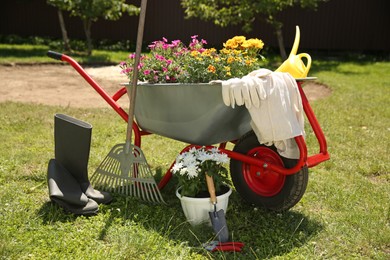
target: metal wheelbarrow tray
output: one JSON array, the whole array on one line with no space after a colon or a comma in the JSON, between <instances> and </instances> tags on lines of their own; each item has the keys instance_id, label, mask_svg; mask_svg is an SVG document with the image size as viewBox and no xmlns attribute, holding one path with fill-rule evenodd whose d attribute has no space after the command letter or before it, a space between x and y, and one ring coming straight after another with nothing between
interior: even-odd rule
<instances>
[{"instance_id":1,"label":"metal wheelbarrow tray","mask_svg":"<svg viewBox=\"0 0 390 260\"><path fill-rule=\"evenodd\" d=\"M137 99L135 111L136 120L138 125L142 130L187 143L199 145L209 145L222 143L238 139L246 133L251 130L249 112L243 107L237 107L233 109L224 105L221 94L222 90L221 84L209 85L211 84L140 84L137 89Z\"/></svg>"},{"instance_id":2,"label":"metal wheelbarrow tray","mask_svg":"<svg viewBox=\"0 0 390 260\"><path fill-rule=\"evenodd\" d=\"M307 79L297 79L298 88L300 92L304 111L318 142L319 150L317 154L308 156L306 144L303 136L294 137L300 152L300 159L291 159L285 158L278 154L274 146L266 146L259 143L249 124L250 118L249 114L244 107L237 107L233 109L224 105L222 100L221 85L198 84L192 85L175 84L165 85L156 84L150 85L140 85L137 89L135 113L136 122L133 122L134 142L136 146L141 147L141 138L152 133L188 143L180 153L195 147L218 145L219 150L227 154L230 159L230 173L234 186L243 199L252 204L276 211L284 211L289 209L299 202L305 192L308 181L308 168L316 166L330 158L327 148L326 139L302 88L302 82ZM117 102L121 97L127 93L127 87L122 87L112 97L93 80L77 62L67 55L49 51L47 56L69 63L127 123L128 115ZM172 176L170 167L158 184L159 189L164 188ZM233 150L226 149L227 142L235 143Z\"/></svg>"}]
</instances>

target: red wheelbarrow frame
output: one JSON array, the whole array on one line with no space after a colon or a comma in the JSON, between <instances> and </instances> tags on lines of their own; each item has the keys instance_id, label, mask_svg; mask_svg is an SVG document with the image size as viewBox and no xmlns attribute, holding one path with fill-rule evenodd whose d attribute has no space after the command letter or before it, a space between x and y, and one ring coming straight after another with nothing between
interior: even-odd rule
<instances>
[{"instance_id":1,"label":"red wheelbarrow frame","mask_svg":"<svg viewBox=\"0 0 390 260\"><path fill-rule=\"evenodd\" d=\"M308 156L306 144L303 136L294 137L300 152L300 157L294 167L290 168L285 168L265 161L259 158L256 158L243 154L226 149L226 142L219 144L219 150L227 154L229 158L241 161L258 167L261 169L265 169L284 175L289 175L294 174L301 170L305 166L309 168L313 167L329 159L330 157L327 148L326 138L318 121L302 88L302 81L297 80L298 89L300 93L305 114L317 139L319 147L319 152L316 154ZM117 102L121 97L127 93L126 87L121 88L111 97L106 91L98 85L94 79L88 75L84 69L72 58L64 54L49 51L47 54L49 57L69 63L95 90L127 123L128 119L128 115ZM141 147L141 136L152 134L141 130L135 121L133 122L132 128L134 132L134 144L139 147ZM158 185L159 189L163 189L172 177L171 169L174 163L173 163L161 180ZM201 147L192 144L185 147L180 153L188 150L192 147Z\"/></svg>"}]
</instances>

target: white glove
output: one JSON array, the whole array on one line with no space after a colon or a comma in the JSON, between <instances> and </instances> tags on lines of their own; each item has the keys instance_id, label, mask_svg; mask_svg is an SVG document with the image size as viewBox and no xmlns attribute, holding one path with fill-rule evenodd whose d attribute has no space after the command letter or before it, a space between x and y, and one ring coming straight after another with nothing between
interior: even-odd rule
<instances>
[{"instance_id":1,"label":"white glove","mask_svg":"<svg viewBox=\"0 0 390 260\"><path fill-rule=\"evenodd\" d=\"M229 106L230 105L233 109L235 106L235 104L239 105L243 105L242 96L240 90L242 83L241 79L237 78L233 78L226 81L222 82L223 90L223 98L225 105ZM227 100L229 101L224 101Z\"/></svg>"}]
</instances>

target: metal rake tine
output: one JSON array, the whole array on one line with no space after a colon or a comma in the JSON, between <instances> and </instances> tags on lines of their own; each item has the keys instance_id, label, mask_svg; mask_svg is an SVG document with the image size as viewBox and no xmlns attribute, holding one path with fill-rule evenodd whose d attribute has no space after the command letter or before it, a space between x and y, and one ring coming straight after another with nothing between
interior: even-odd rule
<instances>
[{"instance_id":1,"label":"metal rake tine","mask_svg":"<svg viewBox=\"0 0 390 260\"><path fill-rule=\"evenodd\" d=\"M140 182L141 184L141 190L142 198L147 201L151 201L149 199L148 193L146 192L145 191L145 185L148 183Z\"/></svg>"},{"instance_id":2,"label":"metal rake tine","mask_svg":"<svg viewBox=\"0 0 390 260\"><path fill-rule=\"evenodd\" d=\"M151 192L153 195L155 203L156 202L161 202L165 203L165 201L164 201L158 188L158 186L154 185L150 185L152 186L151 188Z\"/></svg>"},{"instance_id":3,"label":"metal rake tine","mask_svg":"<svg viewBox=\"0 0 390 260\"><path fill-rule=\"evenodd\" d=\"M130 190L129 188L131 181L130 179L126 179L125 182L124 187L125 193L129 196L131 196Z\"/></svg>"},{"instance_id":4,"label":"metal rake tine","mask_svg":"<svg viewBox=\"0 0 390 260\"><path fill-rule=\"evenodd\" d=\"M128 180L127 179L123 179L121 182L121 186L119 186L119 190L120 189L122 194L127 195L129 194L127 194L127 190L126 188Z\"/></svg>"},{"instance_id":5,"label":"metal rake tine","mask_svg":"<svg viewBox=\"0 0 390 260\"><path fill-rule=\"evenodd\" d=\"M156 191L156 187L155 189L154 185L150 184L150 189L149 191L151 195L152 193L153 199L154 202L158 202L158 195Z\"/></svg>"}]
</instances>

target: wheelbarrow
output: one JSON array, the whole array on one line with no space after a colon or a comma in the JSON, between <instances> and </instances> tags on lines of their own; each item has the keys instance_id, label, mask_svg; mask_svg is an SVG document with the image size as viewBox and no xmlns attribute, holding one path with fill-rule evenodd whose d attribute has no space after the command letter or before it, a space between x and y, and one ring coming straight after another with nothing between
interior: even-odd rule
<instances>
[{"instance_id":1,"label":"wheelbarrow","mask_svg":"<svg viewBox=\"0 0 390 260\"><path fill-rule=\"evenodd\" d=\"M209 146L216 146L230 157L230 173L234 186L243 199L252 204L276 211L286 211L298 203L304 194L308 183L308 169L330 159L327 149L326 139L313 111L302 88L302 84L305 79L297 80L305 114L317 139L319 147L319 153L308 156L306 144L303 136L294 137L300 152L300 159L288 159L278 154L275 147L260 144L250 125L250 115L244 107L237 107L233 109L224 105L222 98L222 86L218 84L196 84L196 86L179 84L140 84L137 88L135 111L135 119L132 126L134 134L134 144L140 148L142 137L152 134L156 134L186 143L181 153L194 147ZM69 63L96 91L118 114L124 121L128 122L128 115L117 101L128 92L125 83L112 97L92 78L85 71L74 59L64 54L49 51L47 55L52 58ZM163 189L172 177L171 169L174 163L172 164L158 184L158 189ZM235 145L232 150L227 149L228 141Z\"/></svg>"}]
</instances>

